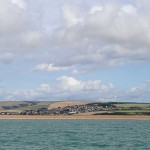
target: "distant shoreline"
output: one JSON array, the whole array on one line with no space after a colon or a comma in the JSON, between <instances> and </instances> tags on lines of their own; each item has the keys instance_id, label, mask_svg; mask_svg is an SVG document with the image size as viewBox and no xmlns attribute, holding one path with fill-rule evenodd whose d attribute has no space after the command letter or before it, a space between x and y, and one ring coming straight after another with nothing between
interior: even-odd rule
<instances>
[{"instance_id":1,"label":"distant shoreline","mask_svg":"<svg viewBox=\"0 0 150 150\"><path fill-rule=\"evenodd\" d=\"M44 115L46 116L38 115L0 115L0 120L14 119L23 120L28 119L39 120L43 120L41 119L46 120L44 119L49 120L57 120L61 119L68 120L93 120L91 119L96 120L102 120L104 119L109 120L113 119L111 120L150 120L150 116L133 115L95 115L97 116L93 115L72 115L68 116L70 115L64 116L65 115L61 116L50 116Z\"/></svg>"}]
</instances>

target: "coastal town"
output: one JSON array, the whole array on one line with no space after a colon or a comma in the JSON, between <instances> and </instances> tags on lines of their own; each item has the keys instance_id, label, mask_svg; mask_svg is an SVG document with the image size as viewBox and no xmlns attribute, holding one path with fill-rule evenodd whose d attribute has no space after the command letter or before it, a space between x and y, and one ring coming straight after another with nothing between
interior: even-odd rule
<instances>
[{"instance_id":1,"label":"coastal town","mask_svg":"<svg viewBox=\"0 0 150 150\"><path fill-rule=\"evenodd\" d=\"M81 105L77 105L62 107L54 108L50 109L45 107L42 107L36 110L27 110L19 111L21 112L15 111L15 112L10 110L8 111L4 111L0 112L1 115L70 115L82 113L93 112L106 111L106 112L108 111L117 110L117 107L114 105L107 103L90 103L88 104Z\"/></svg>"},{"instance_id":2,"label":"coastal town","mask_svg":"<svg viewBox=\"0 0 150 150\"><path fill-rule=\"evenodd\" d=\"M37 101L39 102L31 101L27 101L19 102L21 101L15 102L0 102L0 114L1 116L10 115L35 116L57 116L78 115L76 116L83 115L131 115L142 115L140 116L146 115L150 116L150 104L135 103L131 103L107 102L98 102L78 101L57 101L49 102Z\"/></svg>"}]
</instances>

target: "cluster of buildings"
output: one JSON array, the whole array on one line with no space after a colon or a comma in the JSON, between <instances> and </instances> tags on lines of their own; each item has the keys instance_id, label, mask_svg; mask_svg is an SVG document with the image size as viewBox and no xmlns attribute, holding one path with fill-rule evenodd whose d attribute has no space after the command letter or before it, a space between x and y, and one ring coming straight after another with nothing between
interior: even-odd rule
<instances>
[{"instance_id":1,"label":"cluster of buildings","mask_svg":"<svg viewBox=\"0 0 150 150\"><path fill-rule=\"evenodd\" d=\"M48 108L43 107L37 110L27 110L19 112L1 112L0 114L5 115L69 115L81 113L92 112L103 111L107 111L116 110L117 108L116 106L108 103L109 104L105 103L91 103L83 105L78 105L62 107L55 108L51 109L46 109Z\"/></svg>"}]
</instances>

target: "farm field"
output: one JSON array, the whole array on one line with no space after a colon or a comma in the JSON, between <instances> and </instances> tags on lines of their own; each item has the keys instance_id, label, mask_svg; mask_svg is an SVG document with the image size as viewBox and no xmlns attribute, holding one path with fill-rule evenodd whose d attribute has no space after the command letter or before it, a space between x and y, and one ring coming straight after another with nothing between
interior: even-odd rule
<instances>
[{"instance_id":1,"label":"farm field","mask_svg":"<svg viewBox=\"0 0 150 150\"><path fill-rule=\"evenodd\" d=\"M49 109L61 107L71 106L76 105L84 105L89 103L91 102L81 101L64 101L62 102L56 102L49 105Z\"/></svg>"},{"instance_id":2,"label":"farm field","mask_svg":"<svg viewBox=\"0 0 150 150\"><path fill-rule=\"evenodd\" d=\"M133 107L138 107L142 109L150 109L150 104L140 103L124 103L122 104L121 102L120 104L116 104L114 105L121 109L129 109Z\"/></svg>"}]
</instances>

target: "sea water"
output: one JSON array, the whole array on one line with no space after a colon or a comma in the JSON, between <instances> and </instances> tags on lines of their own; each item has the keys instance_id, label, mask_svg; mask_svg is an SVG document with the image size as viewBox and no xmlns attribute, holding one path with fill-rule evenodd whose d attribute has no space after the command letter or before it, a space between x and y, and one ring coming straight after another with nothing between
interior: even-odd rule
<instances>
[{"instance_id":1,"label":"sea water","mask_svg":"<svg viewBox=\"0 0 150 150\"><path fill-rule=\"evenodd\" d=\"M0 120L0 150L150 150L150 120Z\"/></svg>"}]
</instances>

